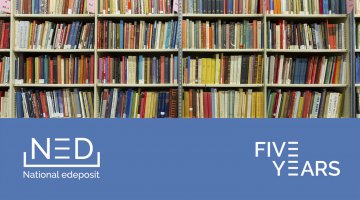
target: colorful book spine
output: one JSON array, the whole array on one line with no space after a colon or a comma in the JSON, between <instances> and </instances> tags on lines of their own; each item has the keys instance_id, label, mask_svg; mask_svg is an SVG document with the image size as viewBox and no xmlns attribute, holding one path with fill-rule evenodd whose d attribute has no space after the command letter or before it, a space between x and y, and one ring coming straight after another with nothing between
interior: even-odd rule
<instances>
[{"instance_id":1,"label":"colorful book spine","mask_svg":"<svg viewBox=\"0 0 360 200\"><path fill-rule=\"evenodd\" d=\"M95 13L93 12L95 11L91 10L89 5L94 5L94 0L16 0L16 13L19 14L91 14Z\"/></svg>"}]
</instances>

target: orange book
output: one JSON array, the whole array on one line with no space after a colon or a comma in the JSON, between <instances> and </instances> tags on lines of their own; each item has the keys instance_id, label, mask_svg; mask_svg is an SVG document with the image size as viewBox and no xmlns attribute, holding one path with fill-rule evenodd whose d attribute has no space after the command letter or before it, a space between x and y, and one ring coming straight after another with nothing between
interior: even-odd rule
<instances>
[{"instance_id":1,"label":"orange book","mask_svg":"<svg viewBox=\"0 0 360 200\"><path fill-rule=\"evenodd\" d=\"M108 11L109 7L108 2L109 1L105 0L105 5L104 6L105 10L105 14L109 14Z\"/></svg>"},{"instance_id":2,"label":"orange book","mask_svg":"<svg viewBox=\"0 0 360 200\"><path fill-rule=\"evenodd\" d=\"M152 34L153 30L153 24L150 24L150 29L148 37L148 41L147 39L148 43L148 49L151 49L151 40L152 36L153 32Z\"/></svg>"},{"instance_id":3,"label":"orange book","mask_svg":"<svg viewBox=\"0 0 360 200\"><path fill-rule=\"evenodd\" d=\"M134 49L135 47L135 40L134 42L135 36L135 27L136 26L132 25L130 27L130 49Z\"/></svg>"},{"instance_id":4,"label":"orange book","mask_svg":"<svg viewBox=\"0 0 360 200\"><path fill-rule=\"evenodd\" d=\"M49 118L49 115L47 107L47 103L46 99L45 94L42 90L40 93L40 99L42 107L43 113L43 117L45 118Z\"/></svg>"}]
</instances>

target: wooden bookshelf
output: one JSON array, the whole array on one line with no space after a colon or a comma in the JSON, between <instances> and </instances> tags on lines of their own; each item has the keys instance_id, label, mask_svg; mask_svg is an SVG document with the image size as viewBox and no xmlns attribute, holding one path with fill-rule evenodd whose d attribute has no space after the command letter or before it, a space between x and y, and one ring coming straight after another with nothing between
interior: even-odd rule
<instances>
[{"instance_id":1,"label":"wooden bookshelf","mask_svg":"<svg viewBox=\"0 0 360 200\"><path fill-rule=\"evenodd\" d=\"M77 88L92 91L94 95L94 111L95 117L99 117L100 95L102 90L106 88L132 88L161 89L176 88L181 89L197 88L241 89L255 89L264 92L264 110L267 114L267 94L269 89L291 89L291 88L311 90L325 89L338 91L341 90L345 95L344 113L343 117L354 117L350 106L353 102L352 97L353 96L351 88L353 84L351 81L350 50L354 45L350 43L350 19L349 15L316 15L282 14L278 15L268 14L191 14L184 13L174 14L150 14L146 15L138 14L106 14L98 13L97 7L95 14L73 14L69 15L63 14L49 14L45 15L31 14L15 14L16 2L12 0L13 14L0 14L0 19L11 21L11 49L0 49L0 53L9 54L11 59L10 78L10 84L0 84L0 89L8 89L10 93L10 101L11 117L16 117L15 98L15 91L24 88ZM135 55L144 54L149 55L178 54L180 59L183 55L207 54L211 55L219 53L225 53L229 55L256 54L262 54L264 59L263 68L263 84L183 84L181 72L178 78L178 84L105 84L101 83L97 80L98 70L98 64L97 60L101 56L109 54L122 55ZM131 21L148 20L186 20L186 19L193 20L212 21L218 19L239 21L244 20L258 20L263 22L262 33L263 31L264 49L183 49L181 45L176 49L105 49L97 48L98 29L97 24L98 21L109 20L119 21L120 20ZM94 67L94 71L95 75L94 84L15 84L15 59L18 54L32 54L41 55L46 53L53 54L77 54L94 55L95 60ZM305 56L318 55L346 55L347 80L347 84L315 84L311 85L303 84L267 84L268 71L266 57L276 54L285 54L290 56L307 55ZM67 22L76 21L92 22L95 23L95 40L94 49L15 49L15 22L21 20L53 20L58 22L62 20ZM321 21L327 19L333 21L345 23L346 49L271 49L266 46L267 36L267 23L270 21L285 20L301 22L314 21ZM182 109L182 93L179 96L179 108ZM355 15L354 19L360 22L360 15ZM182 1L179 1L179 10L182 10ZM355 49L354 53L360 53L360 49ZM178 66L178 71L182 72L182 66ZM360 89L360 84L356 84L355 87ZM183 31L179 31L180 37Z\"/></svg>"}]
</instances>

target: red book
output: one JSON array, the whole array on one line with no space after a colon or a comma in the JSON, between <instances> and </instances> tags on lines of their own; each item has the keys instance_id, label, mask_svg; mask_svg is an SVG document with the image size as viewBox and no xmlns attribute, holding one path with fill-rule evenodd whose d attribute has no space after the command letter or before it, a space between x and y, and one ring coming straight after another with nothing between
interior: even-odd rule
<instances>
[{"instance_id":1,"label":"red book","mask_svg":"<svg viewBox=\"0 0 360 200\"><path fill-rule=\"evenodd\" d=\"M295 104L296 92L291 92L290 103L289 109L290 109L288 113L288 118L292 118L293 117L293 113Z\"/></svg>"},{"instance_id":2,"label":"red book","mask_svg":"<svg viewBox=\"0 0 360 200\"><path fill-rule=\"evenodd\" d=\"M306 84L310 84L312 75L313 63L313 57L311 57L310 61L308 61L307 71L306 76Z\"/></svg>"},{"instance_id":3,"label":"red book","mask_svg":"<svg viewBox=\"0 0 360 200\"><path fill-rule=\"evenodd\" d=\"M323 0L319 0L319 14L324 14L323 11Z\"/></svg>"},{"instance_id":4,"label":"red book","mask_svg":"<svg viewBox=\"0 0 360 200\"><path fill-rule=\"evenodd\" d=\"M316 56L314 59L313 68L312 75L311 79L310 84L315 84L317 74L318 70L319 67L320 69L320 64L322 63L318 63L320 62L318 61L322 59L318 59L320 58Z\"/></svg>"},{"instance_id":5,"label":"red book","mask_svg":"<svg viewBox=\"0 0 360 200\"><path fill-rule=\"evenodd\" d=\"M213 114L212 107L212 93L210 92L208 92L208 118L212 118L212 112Z\"/></svg>"},{"instance_id":6,"label":"red book","mask_svg":"<svg viewBox=\"0 0 360 200\"><path fill-rule=\"evenodd\" d=\"M311 99L311 95L312 95L310 91L306 91L305 94L304 104L302 116L304 118L308 118L309 111L310 107Z\"/></svg>"},{"instance_id":7,"label":"red book","mask_svg":"<svg viewBox=\"0 0 360 200\"><path fill-rule=\"evenodd\" d=\"M275 58L275 61L276 65L274 67L274 74L275 76L274 83L278 83L279 73L280 59L277 55Z\"/></svg>"},{"instance_id":8,"label":"red book","mask_svg":"<svg viewBox=\"0 0 360 200\"><path fill-rule=\"evenodd\" d=\"M0 62L0 84L4 83L3 82L3 74L2 76L3 72L3 64L4 63ZM0 97L1 97L1 96L0 95Z\"/></svg>"}]
</instances>

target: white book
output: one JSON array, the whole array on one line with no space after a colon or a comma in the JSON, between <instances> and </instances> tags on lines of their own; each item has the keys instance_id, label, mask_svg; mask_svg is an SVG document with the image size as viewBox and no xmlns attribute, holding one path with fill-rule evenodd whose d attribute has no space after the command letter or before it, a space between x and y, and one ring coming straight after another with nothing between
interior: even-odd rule
<instances>
[{"instance_id":1,"label":"white book","mask_svg":"<svg viewBox=\"0 0 360 200\"><path fill-rule=\"evenodd\" d=\"M225 118L225 92L223 91L219 91L220 107L220 118Z\"/></svg>"},{"instance_id":2,"label":"white book","mask_svg":"<svg viewBox=\"0 0 360 200\"><path fill-rule=\"evenodd\" d=\"M280 55L280 63L278 71L278 82L276 83L281 84L283 83L282 77L283 75L284 59L284 55Z\"/></svg>"},{"instance_id":3,"label":"white book","mask_svg":"<svg viewBox=\"0 0 360 200\"><path fill-rule=\"evenodd\" d=\"M325 78L328 62L328 58L327 60L324 56L323 59L324 61L321 66L320 79L320 84L324 84L325 80Z\"/></svg>"},{"instance_id":4,"label":"white book","mask_svg":"<svg viewBox=\"0 0 360 200\"><path fill-rule=\"evenodd\" d=\"M299 109L299 104L301 93L302 92L298 91L296 93L295 100L295 104L293 112L293 114L292 118L297 118L297 114ZM280 102L279 105L280 107Z\"/></svg>"},{"instance_id":5,"label":"white book","mask_svg":"<svg viewBox=\"0 0 360 200\"><path fill-rule=\"evenodd\" d=\"M24 118L29 118L29 115L26 100L27 102L26 97L24 92L20 93L22 94L22 102L24 114Z\"/></svg>"},{"instance_id":6,"label":"white book","mask_svg":"<svg viewBox=\"0 0 360 200\"><path fill-rule=\"evenodd\" d=\"M315 92L313 104L311 116L309 117L314 118L318 118L319 111L320 107L321 97L321 93L317 92Z\"/></svg>"},{"instance_id":7,"label":"white book","mask_svg":"<svg viewBox=\"0 0 360 200\"><path fill-rule=\"evenodd\" d=\"M279 114L281 106L282 97L282 93L279 94L278 104L275 106L277 106L275 116L275 118L279 118Z\"/></svg>"},{"instance_id":8,"label":"white book","mask_svg":"<svg viewBox=\"0 0 360 200\"><path fill-rule=\"evenodd\" d=\"M111 108L111 113L110 118L115 118L116 114L116 107L118 99L118 93L119 89L118 88L114 88L113 95L112 103Z\"/></svg>"},{"instance_id":9,"label":"white book","mask_svg":"<svg viewBox=\"0 0 360 200\"><path fill-rule=\"evenodd\" d=\"M241 84L241 77L242 61L242 56L240 55L238 56L237 57L238 60L237 65L237 70L236 75L237 79L236 84L239 85Z\"/></svg>"},{"instance_id":10,"label":"white book","mask_svg":"<svg viewBox=\"0 0 360 200\"><path fill-rule=\"evenodd\" d=\"M276 25L276 30L275 28L276 32L276 49L280 49L280 42L281 44L280 35L280 25Z\"/></svg>"},{"instance_id":11,"label":"white book","mask_svg":"<svg viewBox=\"0 0 360 200\"><path fill-rule=\"evenodd\" d=\"M252 101L252 89L249 89L248 92L247 107L247 118L251 118Z\"/></svg>"}]
</instances>

